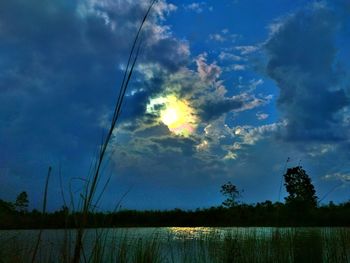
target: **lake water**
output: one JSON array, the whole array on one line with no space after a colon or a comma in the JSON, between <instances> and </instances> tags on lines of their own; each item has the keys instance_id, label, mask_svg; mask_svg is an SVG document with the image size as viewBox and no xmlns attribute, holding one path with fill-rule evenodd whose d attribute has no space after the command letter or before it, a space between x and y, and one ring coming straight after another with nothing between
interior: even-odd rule
<instances>
[{"instance_id":1,"label":"lake water","mask_svg":"<svg viewBox=\"0 0 350 263\"><path fill-rule=\"evenodd\" d=\"M162 227L160 228L128 228L90 229L86 230L84 240L84 252L87 257L100 253L102 246L104 255L98 255L106 262L110 262L109 258L120 258L123 252L130 262L135 261L135 256L146 257L150 252L152 257L159 257L164 262L228 262L226 257L235 257L235 262L240 262L239 257L250 255L252 262L268 262L270 258L281 257L280 262L295 262L295 257L300 256L303 260L307 260L309 253L316 261L309 260L304 262L350 262L350 238L350 230L346 228L279 228L259 227L239 228L181 227ZM60 262L63 254L71 254L74 246L75 230L43 230L40 246L40 262ZM5 253L23 255L23 262L26 262L26 255L30 254L38 237L39 230L2 230L0 234L0 249ZM258 261L259 258L266 258L266 261Z\"/></svg>"}]
</instances>

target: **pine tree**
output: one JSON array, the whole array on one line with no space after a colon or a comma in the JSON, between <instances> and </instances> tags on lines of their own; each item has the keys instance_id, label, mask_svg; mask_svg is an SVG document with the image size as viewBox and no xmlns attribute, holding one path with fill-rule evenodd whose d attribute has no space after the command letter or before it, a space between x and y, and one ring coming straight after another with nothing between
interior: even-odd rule
<instances>
[{"instance_id":1,"label":"pine tree","mask_svg":"<svg viewBox=\"0 0 350 263\"><path fill-rule=\"evenodd\" d=\"M294 208L302 209L313 208L317 206L317 199L316 192L310 178L305 171L301 166L296 166L298 167L289 168L284 176L286 189L289 194L285 199L286 201L286 205L296 207Z\"/></svg>"},{"instance_id":2,"label":"pine tree","mask_svg":"<svg viewBox=\"0 0 350 263\"><path fill-rule=\"evenodd\" d=\"M222 204L224 206L230 208L234 207L237 203L236 200L239 196L239 191L235 185L233 185L229 180L229 182L221 186L221 188L220 192L227 198Z\"/></svg>"}]
</instances>

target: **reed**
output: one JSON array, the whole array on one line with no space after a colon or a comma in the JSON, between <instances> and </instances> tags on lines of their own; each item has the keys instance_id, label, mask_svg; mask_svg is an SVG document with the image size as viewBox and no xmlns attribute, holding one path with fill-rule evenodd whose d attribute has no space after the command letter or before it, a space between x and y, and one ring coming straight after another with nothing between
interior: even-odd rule
<instances>
[{"instance_id":1,"label":"reed","mask_svg":"<svg viewBox=\"0 0 350 263\"><path fill-rule=\"evenodd\" d=\"M136 236L131 232L124 233L119 230L104 231L102 236L94 230L89 230L82 254L82 261L94 263L98 262L139 263L166 263L170 262L177 263L217 263L228 262L247 263L251 262L264 263L274 262L278 263L307 262L322 262L326 263L349 262L350 250L350 229L306 228L279 228L268 230L262 235L259 229L244 229L219 231L215 230L195 236L176 236L172 234L166 235L155 234L150 236ZM36 235L32 233L32 239L28 236L14 236L6 240L0 239L0 262L11 262L26 263L32 259L28 257L32 248L31 243L36 239ZM38 255L35 262L44 263L66 262L64 258L64 254L57 250L62 239L58 240L48 240L47 233L43 231L45 242L41 242L38 251ZM69 250L64 253L69 255Z\"/></svg>"},{"instance_id":2,"label":"reed","mask_svg":"<svg viewBox=\"0 0 350 263\"><path fill-rule=\"evenodd\" d=\"M84 232L86 225L89 211L94 208L93 202L97 187L101 177L101 168L105 158L108 146L112 137L113 131L120 116L123 101L138 57L141 46L141 32L152 8L157 1L158 0L152 0L147 11L144 16L136 34L129 56L127 64L117 98L109 130L100 147L94 171L91 178L88 181L85 190L81 195L83 200L81 211L82 216L79 222L79 227L76 234L74 253L72 263L80 263Z\"/></svg>"},{"instance_id":3,"label":"reed","mask_svg":"<svg viewBox=\"0 0 350 263\"><path fill-rule=\"evenodd\" d=\"M47 200L48 186L51 173L52 169L51 165L48 169L48 173L46 179L45 188L44 192L43 201L42 216L45 217L46 211ZM42 232L42 227L39 231L36 243L34 249L32 257L31 263L34 263L36 260L36 258L38 250L41 240Z\"/></svg>"}]
</instances>

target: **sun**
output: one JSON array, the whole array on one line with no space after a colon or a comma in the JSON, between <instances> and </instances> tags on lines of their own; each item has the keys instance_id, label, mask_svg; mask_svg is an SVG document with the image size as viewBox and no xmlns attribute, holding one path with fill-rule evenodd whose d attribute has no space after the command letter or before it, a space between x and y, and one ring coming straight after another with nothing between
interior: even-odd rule
<instances>
[{"instance_id":1,"label":"sun","mask_svg":"<svg viewBox=\"0 0 350 263\"><path fill-rule=\"evenodd\" d=\"M196 123L197 121L194 110L186 100L180 99L173 95L168 95L168 96L151 99L150 103L147 106L147 113L156 113L159 117L160 122L167 126L169 130L173 133L177 135L185 136L186 137L193 133L197 125Z\"/></svg>"},{"instance_id":2,"label":"sun","mask_svg":"<svg viewBox=\"0 0 350 263\"><path fill-rule=\"evenodd\" d=\"M179 120L179 114L177 109L173 108L167 108L166 110L162 111L161 115L161 119L164 124L168 126L171 126Z\"/></svg>"}]
</instances>

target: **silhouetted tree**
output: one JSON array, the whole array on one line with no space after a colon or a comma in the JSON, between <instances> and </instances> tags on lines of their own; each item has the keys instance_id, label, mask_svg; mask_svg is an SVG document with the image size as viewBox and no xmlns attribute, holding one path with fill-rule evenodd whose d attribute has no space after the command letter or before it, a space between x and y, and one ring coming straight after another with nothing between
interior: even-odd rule
<instances>
[{"instance_id":1,"label":"silhouetted tree","mask_svg":"<svg viewBox=\"0 0 350 263\"><path fill-rule=\"evenodd\" d=\"M28 194L24 191L17 196L15 203L15 207L16 207L18 211L22 212L26 212L28 207L29 202L28 199Z\"/></svg>"},{"instance_id":2,"label":"silhouetted tree","mask_svg":"<svg viewBox=\"0 0 350 263\"><path fill-rule=\"evenodd\" d=\"M301 166L296 166L298 167L289 168L284 176L286 189L289 194L285 199L286 201L286 205L296 207L294 208L300 209L315 208L317 205L317 199L316 192L310 178L302 168Z\"/></svg>"},{"instance_id":3,"label":"silhouetted tree","mask_svg":"<svg viewBox=\"0 0 350 263\"><path fill-rule=\"evenodd\" d=\"M222 204L224 206L230 208L234 207L237 203L236 200L239 196L239 191L235 185L233 185L229 180L229 182L221 186L221 188L220 192L227 198Z\"/></svg>"}]
</instances>

